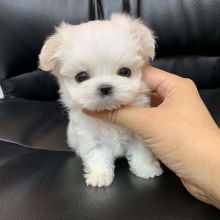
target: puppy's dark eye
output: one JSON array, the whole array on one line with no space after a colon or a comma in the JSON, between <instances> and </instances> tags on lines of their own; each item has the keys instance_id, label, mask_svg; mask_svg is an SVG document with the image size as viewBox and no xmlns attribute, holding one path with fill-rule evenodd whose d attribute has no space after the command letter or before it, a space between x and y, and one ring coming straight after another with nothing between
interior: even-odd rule
<instances>
[{"instance_id":1,"label":"puppy's dark eye","mask_svg":"<svg viewBox=\"0 0 220 220\"><path fill-rule=\"evenodd\" d=\"M89 79L89 76L87 72L84 71L79 73L75 76L76 81L80 83L81 82L85 81Z\"/></svg>"},{"instance_id":2,"label":"puppy's dark eye","mask_svg":"<svg viewBox=\"0 0 220 220\"><path fill-rule=\"evenodd\" d=\"M131 75L131 70L129 68L123 67L119 69L117 73L119 75L125 77L130 77Z\"/></svg>"}]
</instances>

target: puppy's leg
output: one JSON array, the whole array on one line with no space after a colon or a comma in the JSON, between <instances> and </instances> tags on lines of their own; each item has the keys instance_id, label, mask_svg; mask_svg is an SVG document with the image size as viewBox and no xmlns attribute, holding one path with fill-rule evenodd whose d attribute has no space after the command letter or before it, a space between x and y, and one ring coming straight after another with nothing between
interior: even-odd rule
<instances>
[{"instance_id":1,"label":"puppy's leg","mask_svg":"<svg viewBox=\"0 0 220 220\"><path fill-rule=\"evenodd\" d=\"M70 113L70 121L67 132L67 138L69 146L73 148L77 154L81 157L83 162L85 174L84 175L87 185L96 186L100 187L103 186L107 186L111 184L113 180L114 174L114 156L111 148L104 144L102 133L106 128L104 123L97 120L89 117L80 112L76 113L72 112L74 113Z\"/></svg>"},{"instance_id":2,"label":"puppy's leg","mask_svg":"<svg viewBox=\"0 0 220 220\"><path fill-rule=\"evenodd\" d=\"M89 150L89 152L83 155L81 155L83 161L85 174L84 175L86 182L87 185L102 187L103 186L108 186L112 183L114 175L114 157L110 148L106 146L102 145L99 145Z\"/></svg>"},{"instance_id":3,"label":"puppy's leg","mask_svg":"<svg viewBox=\"0 0 220 220\"><path fill-rule=\"evenodd\" d=\"M155 177L156 176L160 176L163 172L163 171L160 166L160 163L146 146L144 142L140 139L134 136L133 136L129 142L127 148L127 152L126 157L127 157L131 172L132 172L137 176L142 178L146 178L146 179Z\"/></svg>"}]
</instances>

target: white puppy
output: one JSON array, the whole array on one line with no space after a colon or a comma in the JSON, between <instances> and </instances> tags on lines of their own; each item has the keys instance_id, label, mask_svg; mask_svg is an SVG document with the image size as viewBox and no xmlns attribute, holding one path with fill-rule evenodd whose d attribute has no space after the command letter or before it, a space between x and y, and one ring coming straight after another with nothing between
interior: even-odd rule
<instances>
[{"instance_id":1,"label":"white puppy","mask_svg":"<svg viewBox=\"0 0 220 220\"><path fill-rule=\"evenodd\" d=\"M40 68L46 71L50 71L56 76L59 83L61 99L64 104L68 109L69 113L69 123L67 133L68 144L82 159L84 165L85 177L87 185L98 186L107 186L112 183L114 175L114 161L116 157L126 156L128 160L131 171L136 175L143 178L152 178L162 174L162 170L159 163L141 139L137 136L124 128L95 119L83 114L82 109L86 109L95 111L110 110L116 109L123 105L144 106L149 105L149 98L146 96L147 88L141 80L141 67L154 57L155 47L155 41L151 31L138 20L122 14L113 14L109 20L105 21L92 21L78 25L62 24L57 28L55 33L46 40L39 57L40 63Z\"/></svg>"}]
</instances>

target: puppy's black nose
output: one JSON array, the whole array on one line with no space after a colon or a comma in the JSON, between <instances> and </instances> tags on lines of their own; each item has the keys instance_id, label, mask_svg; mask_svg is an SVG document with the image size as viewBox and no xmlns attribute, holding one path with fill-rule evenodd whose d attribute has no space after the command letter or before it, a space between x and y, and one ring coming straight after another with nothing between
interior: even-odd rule
<instances>
[{"instance_id":1,"label":"puppy's black nose","mask_svg":"<svg viewBox=\"0 0 220 220\"><path fill-rule=\"evenodd\" d=\"M111 85L107 84L102 84L104 85L101 85L98 89L101 96L107 96L112 94L112 89L113 89Z\"/></svg>"}]
</instances>

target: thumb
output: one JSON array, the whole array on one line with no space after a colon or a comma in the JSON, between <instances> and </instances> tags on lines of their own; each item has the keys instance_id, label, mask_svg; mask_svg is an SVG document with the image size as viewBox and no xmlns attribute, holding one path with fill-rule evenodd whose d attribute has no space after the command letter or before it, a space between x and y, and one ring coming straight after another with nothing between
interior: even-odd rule
<instances>
[{"instance_id":1,"label":"thumb","mask_svg":"<svg viewBox=\"0 0 220 220\"><path fill-rule=\"evenodd\" d=\"M86 110L82 111L89 116L108 122L116 124L126 128L134 132L135 133L142 133L141 128L142 130L144 126L149 125L152 120L153 120L151 108L147 108L128 107L124 107L112 111L94 112Z\"/></svg>"}]
</instances>

